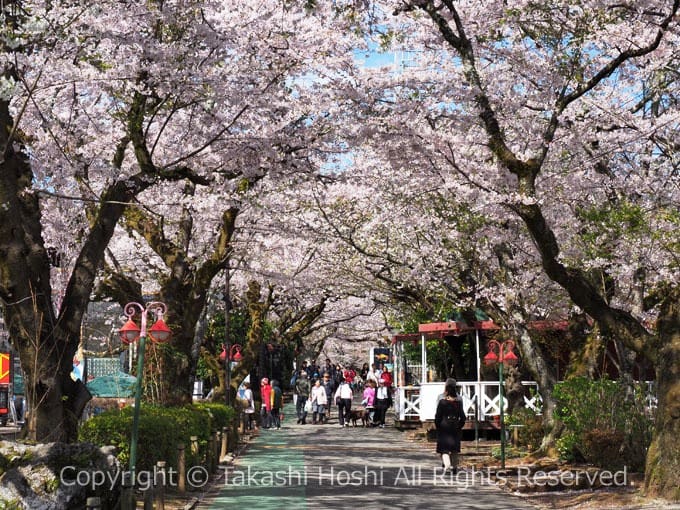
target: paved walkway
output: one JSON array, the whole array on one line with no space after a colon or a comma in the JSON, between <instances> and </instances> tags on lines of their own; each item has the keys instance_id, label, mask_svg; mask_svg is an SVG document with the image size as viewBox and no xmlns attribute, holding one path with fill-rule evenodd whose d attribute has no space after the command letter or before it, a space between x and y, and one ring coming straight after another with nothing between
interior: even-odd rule
<instances>
[{"instance_id":1,"label":"paved walkway","mask_svg":"<svg viewBox=\"0 0 680 510\"><path fill-rule=\"evenodd\" d=\"M206 497L197 508L205 510L236 508L251 510L298 509L381 509L385 508L470 509L535 509L524 500L502 491L489 483L487 473L466 469L455 475L443 476L433 447L407 440L406 434L392 428L341 428L337 423L337 408L333 409L331 422L324 425L297 425L293 408L289 404L285 409L286 416L281 430L263 430L251 442L246 452L224 472L211 496Z\"/></svg>"}]
</instances>

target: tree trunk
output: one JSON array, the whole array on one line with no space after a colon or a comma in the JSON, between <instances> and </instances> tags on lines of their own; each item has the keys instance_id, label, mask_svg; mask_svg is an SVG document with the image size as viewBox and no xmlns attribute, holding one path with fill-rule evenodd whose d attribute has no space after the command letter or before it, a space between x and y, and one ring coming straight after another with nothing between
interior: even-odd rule
<instances>
[{"instance_id":1,"label":"tree trunk","mask_svg":"<svg viewBox=\"0 0 680 510\"><path fill-rule=\"evenodd\" d=\"M193 389L192 384L190 360L186 354L174 348L165 347L161 350L163 370L160 376L160 403L164 405L183 405L191 402Z\"/></svg>"},{"instance_id":2,"label":"tree trunk","mask_svg":"<svg viewBox=\"0 0 680 510\"><path fill-rule=\"evenodd\" d=\"M4 157L0 161L0 279L0 296L11 343L18 353L25 376L26 393L30 411L27 417L29 438L36 441L70 441L76 438L78 413L82 405L83 389L71 380L72 360L79 343L82 318L88 304L97 272L104 260L104 253L127 203L137 194L153 185L159 179L154 167L146 164L139 173L113 183L101 193L99 202L92 210L89 230L76 260L61 302L59 316L55 315L50 278L50 261L42 236L42 221L40 195L32 192L34 177L28 159L22 151L14 149L21 141L10 138L10 130L14 124L7 101L0 101L0 146L5 147ZM143 115L143 100L131 106L131 124L135 124L136 116ZM165 172L164 179L177 178L174 172ZM121 151L127 145L126 141L121 144ZM184 179L187 172L179 172Z\"/></svg>"},{"instance_id":3,"label":"tree trunk","mask_svg":"<svg viewBox=\"0 0 680 510\"><path fill-rule=\"evenodd\" d=\"M15 151L7 130L14 124L6 104L3 100L0 104L0 146L8 147L0 166L0 263L0 295L2 299L3 315L11 342L18 354L25 373L25 385L29 411L27 418L27 433L31 440L62 441L75 437L75 429L71 420L66 418L63 382L71 370L71 360L77 344L77 335L74 343L55 330L57 322L53 308L49 258L42 239L40 203L36 194L25 192L32 187L33 175L27 158L20 152Z\"/></svg>"},{"instance_id":4,"label":"tree trunk","mask_svg":"<svg viewBox=\"0 0 680 510\"><path fill-rule=\"evenodd\" d=\"M568 369L568 376L573 377L582 376L592 378L596 375L597 363L604 351L604 344L599 326L595 325L590 333L586 336L584 346L577 351L573 352Z\"/></svg>"},{"instance_id":5,"label":"tree trunk","mask_svg":"<svg viewBox=\"0 0 680 510\"><path fill-rule=\"evenodd\" d=\"M166 319L173 334L170 343L158 349L160 364L151 375L159 375L158 384L151 386L157 390L156 396L161 403L171 405L191 402L199 351L196 347L196 331L203 315L212 281L228 264L228 255L238 213L238 208L230 207L223 212L221 226L212 251L202 264L196 264L189 254L192 232L193 218L187 208L181 214L180 228L174 240L167 238L163 229L163 222L141 210L128 210L125 215L125 225L143 236L151 248L164 262L168 271L161 282L160 300L166 304L168 311ZM102 291L115 298L123 305L126 298L125 289L134 289L129 276L119 273L107 280L109 286ZM183 192L193 195L194 185L188 181Z\"/></svg>"},{"instance_id":6,"label":"tree trunk","mask_svg":"<svg viewBox=\"0 0 680 510\"><path fill-rule=\"evenodd\" d=\"M241 362L237 365L232 373L232 389L250 373L257 364L264 337L264 323L269 306L269 302L261 299L261 286L257 281L251 280L248 284L248 288L246 294L246 304L248 312L248 331L246 337L246 344L243 348L242 353L243 357ZM254 393L259 394L259 386L257 386L256 381L251 381L252 388Z\"/></svg>"},{"instance_id":7,"label":"tree trunk","mask_svg":"<svg viewBox=\"0 0 680 510\"><path fill-rule=\"evenodd\" d=\"M517 367L509 367L504 371L505 379L505 396L508 400L507 413L508 415L513 413L515 409L524 407L524 387L521 382L522 378L521 370Z\"/></svg>"},{"instance_id":8,"label":"tree trunk","mask_svg":"<svg viewBox=\"0 0 680 510\"><path fill-rule=\"evenodd\" d=\"M651 496L663 497L676 501L680 500L680 444L677 440L680 436L680 303L679 294L677 290L674 296L663 303L659 320L659 342L661 346L656 368L656 377L658 406L655 419L655 434L649 449L646 462L645 484L647 493Z\"/></svg>"},{"instance_id":9,"label":"tree trunk","mask_svg":"<svg viewBox=\"0 0 680 510\"><path fill-rule=\"evenodd\" d=\"M558 438L562 427L554 418L554 413L556 406L556 402L552 395L554 387L557 382L556 376L544 357L531 338L527 330L525 329L519 334L519 345L522 355L523 362L533 378L538 383L539 391L542 401L542 411L543 427L545 434L539 449L540 452L547 453L553 448L556 438Z\"/></svg>"}]
</instances>

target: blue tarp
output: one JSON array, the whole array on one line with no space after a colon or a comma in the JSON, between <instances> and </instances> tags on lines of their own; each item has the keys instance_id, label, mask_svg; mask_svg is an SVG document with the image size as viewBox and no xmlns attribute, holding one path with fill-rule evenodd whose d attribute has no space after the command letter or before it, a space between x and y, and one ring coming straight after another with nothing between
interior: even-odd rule
<instances>
[{"instance_id":1,"label":"blue tarp","mask_svg":"<svg viewBox=\"0 0 680 510\"><path fill-rule=\"evenodd\" d=\"M136 377L120 371L115 374L99 376L90 381L86 385L93 397L112 398L128 398L134 396L136 381Z\"/></svg>"}]
</instances>

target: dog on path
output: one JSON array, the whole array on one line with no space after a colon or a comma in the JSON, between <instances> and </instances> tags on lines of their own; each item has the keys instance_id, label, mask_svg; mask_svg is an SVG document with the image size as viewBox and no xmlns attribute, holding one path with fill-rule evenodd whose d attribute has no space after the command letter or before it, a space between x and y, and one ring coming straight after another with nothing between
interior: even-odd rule
<instances>
[{"instance_id":1,"label":"dog on path","mask_svg":"<svg viewBox=\"0 0 680 510\"><path fill-rule=\"evenodd\" d=\"M363 427L369 427L369 415L368 410L362 407L357 408L349 410L349 419L353 427L357 427L360 420Z\"/></svg>"}]
</instances>

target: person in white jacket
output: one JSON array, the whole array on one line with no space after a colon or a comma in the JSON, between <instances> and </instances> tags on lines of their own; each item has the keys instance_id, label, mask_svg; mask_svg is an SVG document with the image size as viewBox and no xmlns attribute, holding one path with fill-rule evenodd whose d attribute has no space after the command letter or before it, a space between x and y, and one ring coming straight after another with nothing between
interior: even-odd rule
<instances>
[{"instance_id":1,"label":"person in white jacket","mask_svg":"<svg viewBox=\"0 0 680 510\"><path fill-rule=\"evenodd\" d=\"M317 378L311 391L310 398L311 402L312 402L313 424L319 423L323 424L326 419L326 407L328 403L325 387L321 384L321 380Z\"/></svg>"},{"instance_id":2,"label":"person in white jacket","mask_svg":"<svg viewBox=\"0 0 680 510\"><path fill-rule=\"evenodd\" d=\"M375 364L371 364L370 368L367 373L366 378L366 382L370 381L374 381L376 388L378 384L378 376L376 373L376 369Z\"/></svg>"},{"instance_id":3,"label":"person in white jacket","mask_svg":"<svg viewBox=\"0 0 680 510\"><path fill-rule=\"evenodd\" d=\"M339 425L342 427L349 427L349 412L350 412L353 395L351 386L352 380L349 378L345 378L339 385L334 395L335 401L338 406Z\"/></svg>"}]
</instances>

